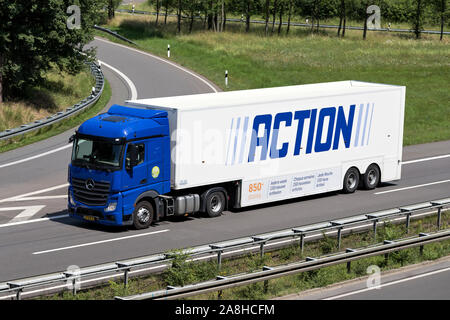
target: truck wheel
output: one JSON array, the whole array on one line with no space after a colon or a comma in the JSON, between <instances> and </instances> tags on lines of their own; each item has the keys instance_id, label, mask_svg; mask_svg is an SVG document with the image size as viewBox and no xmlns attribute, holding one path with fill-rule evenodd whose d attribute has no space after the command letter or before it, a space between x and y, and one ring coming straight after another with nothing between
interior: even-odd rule
<instances>
[{"instance_id":1,"label":"truck wheel","mask_svg":"<svg viewBox=\"0 0 450 320\"><path fill-rule=\"evenodd\" d=\"M142 201L137 204L133 213L133 224L136 229L144 229L149 227L153 221L154 215L154 211L153 207L150 203L146 201Z\"/></svg>"},{"instance_id":2,"label":"truck wheel","mask_svg":"<svg viewBox=\"0 0 450 320\"><path fill-rule=\"evenodd\" d=\"M380 180L380 171L377 165L373 164L371 164L367 169L365 175L364 173L363 180L364 188L368 190L371 190L375 188L378 184Z\"/></svg>"},{"instance_id":3,"label":"truck wheel","mask_svg":"<svg viewBox=\"0 0 450 320\"><path fill-rule=\"evenodd\" d=\"M209 217L216 217L220 216L225 208L225 196L223 192L217 191L209 194L206 198L206 212Z\"/></svg>"},{"instance_id":4,"label":"truck wheel","mask_svg":"<svg viewBox=\"0 0 450 320\"><path fill-rule=\"evenodd\" d=\"M343 186L343 192L346 193L354 193L357 188L359 184L359 172L356 168L352 167L353 168L348 169L344 177Z\"/></svg>"}]
</instances>

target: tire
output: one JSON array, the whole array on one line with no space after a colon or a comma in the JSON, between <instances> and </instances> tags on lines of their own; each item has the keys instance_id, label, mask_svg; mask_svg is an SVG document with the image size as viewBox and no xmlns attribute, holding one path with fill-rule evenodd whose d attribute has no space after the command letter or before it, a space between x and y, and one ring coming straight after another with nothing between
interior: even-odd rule
<instances>
[{"instance_id":1,"label":"tire","mask_svg":"<svg viewBox=\"0 0 450 320\"><path fill-rule=\"evenodd\" d=\"M350 170L349 168L344 177L343 186L343 192L346 193L354 193L358 187L359 183L359 177L360 175L358 170L354 167L350 168Z\"/></svg>"},{"instance_id":2,"label":"tire","mask_svg":"<svg viewBox=\"0 0 450 320\"><path fill-rule=\"evenodd\" d=\"M376 188L380 181L380 170L378 166L374 164L371 164L367 169L365 174L363 176L363 184L365 189L367 190L371 190L375 188Z\"/></svg>"},{"instance_id":3,"label":"tire","mask_svg":"<svg viewBox=\"0 0 450 320\"><path fill-rule=\"evenodd\" d=\"M212 192L206 197L205 202L206 200L206 207L205 205L207 215L210 217L216 217L220 216L225 208L226 203L226 199L224 193L220 191L214 191L216 192Z\"/></svg>"},{"instance_id":4,"label":"tire","mask_svg":"<svg viewBox=\"0 0 450 320\"><path fill-rule=\"evenodd\" d=\"M143 229L147 228L152 224L154 217L154 209L151 203L150 203L146 201L142 201L137 204L133 213L133 224L136 229Z\"/></svg>"}]
</instances>

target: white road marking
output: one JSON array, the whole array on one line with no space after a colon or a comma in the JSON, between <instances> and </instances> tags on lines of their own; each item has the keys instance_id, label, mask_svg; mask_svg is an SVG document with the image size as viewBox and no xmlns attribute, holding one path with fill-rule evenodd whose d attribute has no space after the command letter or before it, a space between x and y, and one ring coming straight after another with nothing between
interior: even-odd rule
<instances>
[{"instance_id":1,"label":"white road marking","mask_svg":"<svg viewBox=\"0 0 450 320\"><path fill-rule=\"evenodd\" d=\"M126 75L116 68L100 60L98 60L98 61L100 65L104 65L116 73L126 82L129 87L131 91L131 99L133 100L137 99L137 90L135 85L134 84Z\"/></svg>"},{"instance_id":2,"label":"white road marking","mask_svg":"<svg viewBox=\"0 0 450 320\"><path fill-rule=\"evenodd\" d=\"M427 186L439 184L448 183L450 182L450 180L441 180L443 181L438 181L430 183L423 184L412 186L402 188L391 190L384 191L373 193L376 195L401 191L413 189Z\"/></svg>"},{"instance_id":3,"label":"white road marking","mask_svg":"<svg viewBox=\"0 0 450 320\"><path fill-rule=\"evenodd\" d=\"M415 163L427 161L436 160L445 158L449 158L450 156L450 154L446 154L448 155L443 155L432 157L425 158L413 160L402 162L402 165Z\"/></svg>"},{"instance_id":4,"label":"white road marking","mask_svg":"<svg viewBox=\"0 0 450 320\"><path fill-rule=\"evenodd\" d=\"M25 201L30 201L43 200L60 199L65 199L69 196L65 195L56 195L52 196L45 196L33 197L17 198L9 201L16 201L14 202Z\"/></svg>"},{"instance_id":5,"label":"white road marking","mask_svg":"<svg viewBox=\"0 0 450 320\"><path fill-rule=\"evenodd\" d=\"M72 147L72 144L69 144L62 147L52 150L46 152L30 157L16 161L13 162L0 165L0 168L2 168L18 164L32 160L38 158L54 153L68 148Z\"/></svg>"},{"instance_id":6,"label":"white road marking","mask_svg":"<svg viewBox=\"0 0 450 320\"><path fill-rule=\"evenodd\" d=\"M68 185L70 184L66 183L64 184L63 184L47 188L31 192L20 195L15 196L8 198L0 200L0 203L8 202L13 201L17 201L23 199L21 198L26 198L30 196L55 190L66 187L70 186Z\"/></svg>"},{"instance_id":7,"label":"white road marking","mask_svg":"<svg viewBox=\"0 0 450 320\"><path fill-rule=\"evenodd\" d=\"M31 223L55 220L57 219L66 218L70 216L67 214L64 215L61 215L49 217L35 219L17 222L10 223L0 224L0 228L5 227L13 226Z\"/></svg>"},{"instance_id":8,"label":"white road marking","mask_svg":"<svg viewBox=\"0 0 450 320\"><path fill-rule=\"evenodd\" d=\"M170 231L169 229L165 229L163 230L162 230L146 233L129 236L111 239L82 244L71 246L53 249L43 251L35 252L34 251L33 255L37 255L47 253L66 250L82 247L89 246L111 242L123 240L140 237L162 233Z\"/></svg>"},{"instance_id":9,"label":"white road marking","mask_svg":"<svg viewBox=\"0 0 450 320\"><path fill-rule=\"evenodd\" d=\"M0 208L0 211L13 211L22 210L22 212L9 221L9 223L20 222L26 220L30 217L34 215L46 206L44 205L37 205L35 206L28 206L14 207Z\"/></svg>"},{"instance_id":10,"label":"white road marking","mask_svg":"<svg viewBox=\"0 0 450 320\"><path fill-rule=\"evenodd\" d=\"M215 92L218 92L218 90L206 80L192 72L176 64L164 59L146 52L139 50L120 44L105 40L98 37L95 37L96 40L108 43L114 45L119 46L132 51L145 55L168 64L185 72L194 77L198 79L204 83Z\"/></svg>"},{"instance_id":11,"label":"white road marking","mask_svg":"<svg viewBox=\"0 0 450 320\"><path fill-rule=\"evenodd\" d=\"M381 284L379 287L381 288L413 280L437 274L448 271L450 270L450 266L446 268L442 269L422 274L403 279L398 280L384 284ZM339 299L344 297L361 293L372 290L376 290L376 287L369 287L371 288L367 288L347 293L327 298L323 299L326 300L332 300Z\"/></svg>"}]
</instances>

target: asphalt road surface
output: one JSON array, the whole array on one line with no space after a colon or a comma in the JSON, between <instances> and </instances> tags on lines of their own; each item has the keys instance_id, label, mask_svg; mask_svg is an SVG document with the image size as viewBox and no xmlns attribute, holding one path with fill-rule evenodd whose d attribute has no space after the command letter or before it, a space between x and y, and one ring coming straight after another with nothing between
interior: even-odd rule
<instances>
[{"instance_id":1,"label":"asphalt road surface","mask_svg":"<svg viewBox=\"0 0 450 320\"><path fill-rule=\"evenodd\" d=\"M450 258L445 258L435 262L421 264L407 267L380 275L379 281L373 281L374 277L354 281L333 285L328 288L310 290L299 294L290 295L280 298L282 300L450 300Z\"/></svg>"},{"instance_id":2,"label":"asphalt road surface","mask_svg":"<svg viewBox=\"0 0 450 320\"><path fill-rule=\"evenodd\" d=\"M210 219L200 216L164 221L146 230L139 231L121 228L113 229L76 222L66 216L67 168L70 157L70 149L67 142L73 130L50 139L0 155L0 282L14 279L66 270L69 265L77 265L82 267L157 253L171 249L188 247L292 227L430 200L450 197L450 141L441 142L404 148L404 162L419 158L419 162L406 162L403 167L402 180L394 184L387 184L373 191L359 191L351 195L334 193L254 207L236 212L226 212L221 217ZM103 63L103 69L113 89L113 96L109 104L120 103L134 95L141 98L209 92L216 90L204 79L147 54L99 39L92 44L98 47L98 57Z\"/></svg>"}]
</instances>

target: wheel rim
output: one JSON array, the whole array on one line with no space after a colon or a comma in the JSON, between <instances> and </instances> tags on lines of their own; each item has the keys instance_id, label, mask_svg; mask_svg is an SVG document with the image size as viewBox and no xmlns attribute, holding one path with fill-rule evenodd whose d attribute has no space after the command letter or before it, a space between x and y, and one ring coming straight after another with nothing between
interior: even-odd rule
<instances>
[{"instance_id":1,"label":"wheel rim","mask_svg":"<svg viewBox=\"0 0 450 320\"><path fill-rule=\"evenodd\" d=\"M221 200L219 196L215 195L211 198L210 203L210 207L212 212L216 213L220 211L222 206Z\"/></svg>"},{"instance_id":2,"label":"wheel rim","mask_svg":"<svg viewBox=\"0 0 450 320\"><path fill-rule=\"evenodd\" d=\"M137 215L137 217L139 222L144 224L148 222L150 218L150 212L147 208L143 207L142 207L138 210Z\"/></svg>"},{"instance_id":3,"label":"wheel rim","mask_svg":"<svg viewBox=\"0 0 450 320\"><path fill-rule=\"evenodd\" d=\"M375 185L377 181L377 174L375 170L373 169L369 171L368 176L368 181L370 185Z\"/></svg>"},{"instance_id":4,"label":"wheel rim","mask_svg":"<svg viewBox=\"0 0 450 320\"><path fill-rule=\"evenodd\" d=\"M348 189L354 189L356 186L357 181L356 174L354 173L350 173L347 179L347 185Z\"/></svg>"}]
</instances>

